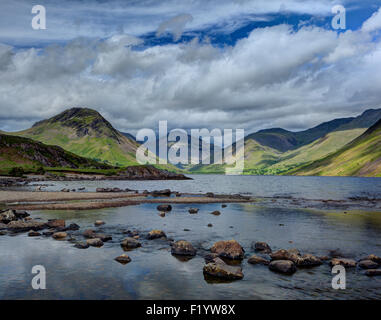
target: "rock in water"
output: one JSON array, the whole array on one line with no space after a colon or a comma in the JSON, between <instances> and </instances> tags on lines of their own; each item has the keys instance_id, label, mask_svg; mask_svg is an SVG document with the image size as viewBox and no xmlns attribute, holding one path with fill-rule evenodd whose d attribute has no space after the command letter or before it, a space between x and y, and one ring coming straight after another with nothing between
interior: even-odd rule
<instances>
[{"instance_id":1,"label":"rock in water","mask_svg":"<svg viewBox=\"0 0 381 320\"><path fill-rule=\"evenodd\" d=\"M369 269L371 270L367 270L365 273L366 275L370 277L375 276L381 276L381 270L379 269Z\"/></svg>"},{"instance_id":2,"label":"rock in water","mask_svg":"<svg viewBox=\"0 0 381 320\"><path fill-rule=\"evenodd\" d=\"M221 215L221 212L219 211L214 211L212 212L211 213L211 214L217 216Z\"/></svg>"},{"instance_id":3,"label":"rock in water","mask_svg":"<svg viewBox=\"0 0 381 320\"><path fill-rule=\"evenodd\" d=\"M7 210L0 213L0 223L7 224L11 222L12 221L17 221L18 219L16 215L14 210Z\"/></svg>"},{"instance_id":4,"label":"rock in water","mask_svg":"<svg viewBox=\"0 0 381 320\"><path fill-rule=\"evenodd\" d=\"M96 220L98 221L95 221L94 225L96 226L100 226L105 224L105 222L101 220Z\"/></svg>"},{"instance_id":5,"label":"rock in water","mask_svg":"<svg viewBox=\"0 0 381 320\"><path fill-rule=\"evenodd\" d=\"M42 235L39 233L39 232L31 230L28 234L29 237L34 237Z\"/></svg>"},{"instance_id":6,"label":"rock in water","mask_svg":"<svg viewBox=\"0 0 381 320\"><path fill-rule=\"evenodd\" d=\"M107 234L100 234L96 233L94 236L94 238L98 238L102 240L102 242L112 241L110 240L112 240L112 236Z\"/></svg>"},{"instance_id":7,"label":"rock in water","mask_svg":"<svg viewBox=\"0 0 381 320\"><path fill-rule=\"evenodd\" d=\"M152 240L162 238L166 238L166 234L161 230L153 230L149 232L147 238L148 240Z\"/></svg>"},{"instance_id":8,"label":"rock in water","mask_svg":"<svg viewBox=\"0 0 381 320\"><path fill-rule=\"evenodd\" d=\"M228 240L230 241L220 241L215 243L210 250L211 250L212 253L216 253L221 257L233 260L242 260L244 257L244 251L242 247L237 241L233 240Z\"/></svg>"},{"instance_id":9,"label":"rock in water","mask_svg":"<svg viewBox=\"0 0 381 320\"><path fill-rule=\"evenodd\" d=\"M89 238L90 239L95 237L95 231L91 229L88 229L83 232L83 236L86 238Z\"/></svg>"},{"instance_id":10,"label":"rock in water","mask_svg":"<svg viewBox=\"0 0 381 320\"><path fill-rule=\"evenodd\" d=\"M121 242L121 247L125 250L131 250L136 248L141 247L141 243L135 239L130 237L129 237L125 239Z\"/></svg>"},{"instance_id":11,"label":"rock in water","mask_svg":"<svg viewBox=\"0 0 381 320\"><path fill-rule=\"evenodd\" d=\"M330 261L330 265L333 267L334 266L339 265L343 266L347 268L351 268L356 267L356 261L355 261L351 259L337 258L335 258Z\"/></svg>"},{"instance_id":12,"label":"rock in water","mask_svg":"<svg viewBox=\"0 0 381 320\"><path fill-rule=\"evenodd\" d=\"M269 269L272 271L281 273L286 274L290 274L290 275L296 272L296 268L294 263L292 261L288 260L274 260L276 261L272 261L269 265Z\"/></svg>"},{"instance_id":13,"label":"rock in water","mask_svg":"<svg viewBox=\"0 0 381 320\"><path fill-rule=\"evenodd\" d=\"M189 241L180 240L172 244L171 251L172 255L191 256L195 256L197 251L196 250Z\"/></svg>"},{"instance_id":14,"label":"rock in water","mask_svg":"<svg viewBox=\"0 0 381 320\"><path fill-rule=\"evenodd\" d=\"M130 262L131 262L131 258L127 255L125 254L123 254L115 258L116 261L122 264L126 264Z\"/></svg>"},{"instance_id":15,"label":"rock in water","mask_svg":"<svg viewBox=\"0 0 381 320\"><path fill-rule=\"evenodd\" d=\"M66 225L66 224L65 220L59 219L50 219L52 220L48 220L47 225L50 228L54 228L63 227L63 229Z\"/></svg>"},{"instance_id":16,"label":"rock in water","mask_svg":"<svg viewBox=\"0 0 381 320\"><path fill-rule=\"evenodd\" d=\"M8 229L13 232L23 232L31 230L37 231L46 228L46 223L34 220L24 221L18 220L20 221L11 221L7 226Z\"/></svg>"},{"instance_id":17,"label":"rock in water","mask_svg":"<svg viewBox=\"0 0 381 320\"><path fill-rule=\"evenodd\" d=\"M305 254L296 260L295 264L299 267L312 267L321 265L323 262L319 258L314 256L310 254Z\"/></svg>"},{"instance_id":18,"label":"rock in water","mask_svg":"<svg viewBox=\"0 0 381 320\"><path fill-rule=\"evenodd\" d=\"M197 214L199 210L198 208L190 208L189 211L190 214Z\"/></svg>"},{"instance_id":19,"label":"rock in water","mask_svg":"<svg viewBox=\"0 0 381 320\"><path fill-rule=\"evenodd\" d=\"M67 237L67 233L65 232L57 232L55 233L51 236L55 239L60 240L58 239L63 239Z\"/></svg>"},{"instance_id":20,"label":"rock in water","mask_svg":"<svg viewBox=\"0 0 381 320\"><path fill-rule=\"evenodd\" d=\"M381 264L381 257L379 257L373 254L372 254L360 260L370 260L378 264Z\"/></svg>"},{"instance_id":21,"label":"rock in water","mask_svg":"<svg viewBox=\"0 0 381 320\"><path fill-rule=\"evenodd\" d=\"M358 266L363 269L377 269L379 265L375 262L371 260L363 260L358 263Z\"/></svg>"},{"instance_id":22,"label":"rock in water","mask_svg":"<svg viewBox=\"0 0 381 320\"><path fill-rule=\"evenodd\" d=\"M94 239L89 239L86 241L89 246L98 247L102 247L103 245L103 243L101 239L97 238L92 238Z\"/></svg>"},{"instance_id":23,"label":"rock in water","mask_svg":"<svg viewBox=\"0 0 381 320\"><path fill-rule=\"evenodd\" d=\"M244 276L242 272L242 268L238 266L230 266L228 265L223 261L219 258L215 258L214 261L204 266L203 271L204 275L206 275L217 278L225 280L239 280L243 278Z\"/></svg>"},{"instance_id":24,"label":"rock in water","mask_svg":"<svg viewBox=\"0 0 381 320\"><path fill-rule=\"evenodd\" d=\"M248 263L252 264L256 264L269 265L270 261L262 257L255 255L251 256L248 260Z\"/></svg>"},{"instance_id":25,"label":"rock in water","mask_svg":"<svg viewBox=\"0 0 381 320\"><path fill-rule=\"evenodd\" d=\"M272 251L272 250L269 245L265 242L256 242L253 247L254 247L255 251L257 251L263 253L271 253Z\"/></svg>"},{"instance_id":26,"label":"rock in water","mask_svg":"<svg viewBox=\"0 0 381 320\"><path fill-rule=\"evenodd\" d=\"M159 205L158 207L157 205L157 210L163 212L170 212L172 210L172 206L170 205Z\"/></svg>"},{"instance_id":27,"label":"rock in water","mask_svg":"<svg viewBox=\"0 0 381 320\"><path fill-rule=\"evenodd\" d=\"M81 249L85 249L89 248L89 244L87 242L83 241L82 242L78 242L73 246L76 248Z\"/></svg>"}]
</instances>

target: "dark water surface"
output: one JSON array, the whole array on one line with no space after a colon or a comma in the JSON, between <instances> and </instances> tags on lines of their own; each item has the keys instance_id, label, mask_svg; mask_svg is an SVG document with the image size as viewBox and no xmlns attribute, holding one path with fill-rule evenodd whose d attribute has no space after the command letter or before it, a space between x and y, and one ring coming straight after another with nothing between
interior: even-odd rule
<instances>
[{"instance_id":1,"label":"dark water surface","mask_svg":"<svg viewBox=\"0 0 381 320\"><path fill-rule=\"evenodd\" d=\"M242 263L244 280L227 283L209 283L204 280L202 269L205 263L201 255L216 241L234 239L240 242L248 256L254 253L250 246L253 241L266 241L275 249L296 248L306 253L325 255L331 250L339 249L343 256L356 259L372 253L381 255L381 212L350 211L346 214L340 212L289 208L282 206L265 207L258 204L228 204L227 209L218 204L191 205L201 209L197 215L188 214L189 205L173 205L173 211L164 218L159 217L155 205L144 204L137 206L87 211L36 211L31 214L43 219L62 218L80 225L82 230L93 227L94 220L101 219L107 223L99 229L113 235L113 239L101 248L77 249L69 241L58 241L45 237L28 238L26 234L11 236L0 236L0 299L236 299L381 299L381 278L368 278L361 269L347 270L347 290L337 291L331 288L332 275L328 263L316 268L299 270L292 277L272 273L266 266L249 265L246 258ZM85 185L88 191L98 186L112 186L143 190L168 188L184 192L249 193L259 196L269 196L279 195L315 199L343 199L355 196L381 198L381 179L345 178L260 177L194 176L194 181L106 182L86 182L54 183L50 190L69 186L74 189ZM123 252L119 244L124 237L122 230L139 230L143 235L153 229L162 229L174 240L189 240L198 250L199 254L188 262L181 261L171 255L168 242L160 240L150 241L142 239L142 248L128 252L132 260L128 265L122 265L112 260ZM33 265L43 265L47 272L47 289L35 291L31 286ZM220 210L222 214L218 216L210 215L213 210ZM212 229L206 226L212 222Z\"/></svg>"}]
</instances>

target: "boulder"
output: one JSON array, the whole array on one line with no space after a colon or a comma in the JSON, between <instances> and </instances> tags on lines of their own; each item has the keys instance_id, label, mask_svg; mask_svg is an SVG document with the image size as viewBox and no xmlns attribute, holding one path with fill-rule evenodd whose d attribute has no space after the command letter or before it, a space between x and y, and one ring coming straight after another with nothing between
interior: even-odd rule
<instances>
[{"instance_id":1,"label":"boulder","mask_svg":"<svg viewBox=\"0 0 381 320\"><path fill-rule=\"evenodd\" d=\"M7 224L8 224L12 221L17 221L18 219L16 215L14 210L7 210L0 213L0 223Z\"/></svg>"},{"instance_id":2,"label":"boulder","mask_svg":"<svg viewBox=\"0 0 381 320\"><path fill-rule=\"evenodd\" d=\"M34 237L42 235L39 233L39 232L31 230L30 232L29 230L28 236L30 237Z\"/></svg>"},{"instance_id":3,"label":"boulder","mask_svg":"<svg viewBox=\"0 0 381 320\"><path fill-rule=\"evenodd\" d=\"M165 212L170 212L172 210L172 206L170 205L158 205L157 208L158 211Z\"/></svg>"},{"instance_id":4,"label":"boulder","mask_svg":"<svg viewBox=\"0 0 381 320\"><path fill-rule=\"evenodd\" d=\"M248 260L248 263L255 265L256 264L269 265L270 261L262 257L255 255L251 256Z\"/></svg>"},{"instance_id":5,"label":"boulder","mask_svg":"<svg viewBox=\"0 0 381 320\"><path fill-rule=\"evenodd\" d=\"M92 238L94 239L89 239L86 241L89 246L96 247L102 247L103 245L103 241L101 239L97 238Z\"/></svg>"},{"instance_id":6,"label":"boulder","mask_svg":"<svg viewBox=\"0 0 381 320\"><path fill-rule=\"evenodd\" d=\"M25 211L19 210L14 210L14 213L18 220L19 219L24 219L30 216L30 214Z\"/></svg>"},{"instance_id":7,"label":"boulder","mask_svg":"<svg viewBox=\"0 0 381 320\"><path fill-rule=\"evenodd\" d=\"M370 260L378 264L381 264L381 257L379 257L373 254L372 254L360 260Z\"/></svg>"},{"instance_id":8,"label":"boulder","mask_svg":"<svg viewBox=\"0 0 381 320\"><path fill-rule=\"evenodd\" d=\"M9 227L5 224L0 222L0 230L4 230L8 228Z\"/></svg>"},{"instance_id":9,"label":"boulder","mask_svg":"<svg viewBox=\"0 0 381 320\"><path fill-rule=\"evenodd\" d=\"M85 249L89 248L89 244L87 242L83 241L79 242L78 242L73 246L76 248L81 249Z\"/></svg>"},{"instance_id":10,"label":"boulder","mask_svg":"<svg viewBox=\"0 0 381 320\"><path fill-rule=\"evenodd\" d=\"M214 211L210 213L213 215L218 216L222 213L219 211Z\"/></svg>"},{"instance_id":11,"label":"boulder","mask_svg":"<svg viewBox=\"0 0 381 320\"><path fill-rule=\"evenodd\" d=\"M101 220L96 220L94 224L96 226L100 226L105 224L105 222Z\"/></svg>"},{"instance_id":12,"label":"boulder","mask_svg":"<svg viewBox=\"0 0 381 320\"><path fill-rule=\"evenodd\" d=\"M222 208L226 208L228 206L226 204L222 204L221 206Z\"/></svg>"},{"instance_id":13,"label":"boulder","mask_svg":"<svg viewBox=\"0 0 381 320\"><path fill-rule=\"evenodd\" d=\"M295 263L300 257L299 252L296 250L289 250L281 249L277 251L270 254L271 259L274 260L289 260Z\"/></svg>"},{"instance_id":14,"label":"boulder","mask_svg":"<svg viewBox=\"0 0 381 320\"><path fill-rule=\"evenodd\" d=\"M215 197L214 193L210 192L208 192L207 194L206 192L206 197L213 198Z\"/></svg>"},{"instance_id":15,"label":"boulder","mask_svg":"<svg viewBox=\"0 0 381 320\"><path fill-rule=\"evenodd\" d=\"M166 216L166 213L164 212L162 212L158 215L163 218Z\"/></svg>"},{"instance_id":16,"label":"boulder","mask_svg":"<svg viewBox=\"0 0 381 320\"><path fill-rule=\"evenodd\" d=\"M366 271L365 274L370 277L375 276L381 276L381 269L370 269Z\"/></svg>"},{"instance_id":17,"label":"boulder","mask_svg":"<svg viewBox=\"0 0 381 320\"><path fill-rule=\"evenodd\" d=\"M189 211L190 214L197 214L199 210L198 208L190 208Z\"/></svg>"},{"instance_id":18,"label":"boulder","mask_svg":"<svg viewBox=\"0 0 381 320\"><path fill-rule=\"evenodd\" d=\"M121 243L121 247L125 250L129 250L134 249L142 246L140 242L133 238L127 237L129 238L125 238Z\"/></svg>"},{"instance_id":19,"label":"boulder","mask_svg":"<svg viewBox=\"0 0 381 320\"><path fill-rule=\"evenodd\" d=\"M295 261L296 266L301 267L311 267L318 266L322 264L323 264L322 260L317 257L310 254L306 254L302 256Z\"/></svg>"},{"instance_id":20,"label":"boulder","mask_svg":"<svg viewBox=\"0 0 381 320\"><path fill-rule=\"evenodd\" d=\"M131 262L131 258L127 255L125 254L123 254L115 258L116 261L122 264L126 264L130 262Z\"/></svg>"},{"instance_id":21,"label":"boulder","mask_svg":"<svg viewBox=\"0 0 381 320\"><path fill-rule=\"evenodd\" d=\"M68 230L75 231L76 231L80 229L80 226L75 223L70 224L66 229Z\"/></svg>"},{"instance_id":22,"label":"boulder","mask_svg":"<svg viewBox=\"0 0 381 320\"><path fill-rule=\"evenodd\" d=\"M358 266L362 269L377 269L379 265L375 262L371 260L361 260L358 264Z\"/></svg>"},{"instance_id":23,"label":"boulder","mask_svg":"<svg viewBox=\"0 0 381 320\"><path fill-rule=\"evenodd\" d=\"M209 253L205 255L204 258L204 259L206 263L214 262L214 259L218 258L218 254L214 253Z\"/></svg>"},{"instance_id":24,"label":"boulder","mask_svg":"<svg viewBox=\"0 0 381 320\"><path fill-rule=\"evenodd\" d=\"M296 267L294 263L292 261L288 260L273 260L275 261L271 261L269 265L269 269L272 271L285 274L290 274L290 275L296 272Z\"/></svg>"},{"instance_id":25,"label":"boulder","mask_svg":"<svg viewBox=\"0 0 381 320\"><path fill-rule=\"evenodd\" d=\"M171 194L171 190L169 189L166 189L162 190L155 190L151 192L152 196L156 197L163 196L170 196Z\"/></svg>"},{"instance_id":26,"label":"boulder","mask_svg":"<svg viewBox=\"0 0 381 320\"><path fill-rule=\"evenodd\" d=\"M83 234L84 237L90 239L95 237L95 231L91 229L88 229L84 231Z\"/></svg>"},{"instance_id":27,"label":"boulder","mask_svg":"<svg viewBox=\"0 0 381 320\"><path fill-rule=\"evenodd\" d=\"M46 223L34 220L24 221L18 220L20 221L11 221L7 226L8 230L9 230L13 232L25 232L31 230L38 231L43 229L47 227Z\"/></svg>"},{"instance_id":28,"label":"boulder","mask_svg":"<svg viewBox=\"0 0 381 320\"><path fill-rule=\"evenodd\" d=\"M351 268L356 267L356 261L355 261L351 259L337 258L333 258L330 262L330 264L332 267L337 265L341 265L347 268Z\"/></svg>"},{"instance_id":29,"label":"boulder","mask_svg":"<svg viewBox=\"0 0 381 320\"><path fill-rule=\"evenodd\" d=\"M172 244L171 250L171 254L173 255L190 256L195 256L197 251L192 245L190 242L182 240L181 240Z\"/></svg>"},{"instance_id":30,"label":"boulder","mask_svg":"<svg viewBox=\"0 0 381 320\"><path fill-rule=\"evenodd\" d=\"M206 226L210 227L213 227L213 224L210 223Z\"/></svg>"},{"instance_id":31,"label":"boulder","mask_svg":"<svg viewBox=\"0 0 381 320\"><path fill-rule=\"evenodd\" d=\"M47 225L50 228L58 228L60 227L65 228L66 224L65 220L61 219L50 219L52 220L48 220Z\"/></svg>"},{"instance_id":32,"label":"boulder","mask_svg":"<svg viewBox=\"0 0 381 320\"><path fill-rule=\"evenodd\" d=\"M238 266L232 266L228 265L223 261L219 258L215 258L214 261L204 266L203 271L204 275L225 280L239 280L243 278L244 276L242 272L242 268Z\"/></svg>"},{"instance_id":33,"label":"boulder","mask_svg":"<svg viewBox=\"0 0 381 320\"><path fill-rule=\"evenodd\" d=\"M271 253L272 251L272 250L269 245L265 242L257 242L253 244L254 250L258 252L265 253Z\"/></svg>"},{"instance_id":34,"label":"boulder","mask_svg":"<svg viewBox=\"0 0 381 320\"><path fill-rule=\"evenodd\" d=\"M46 231L42 233L44 236L49 237L53 235L54 233L54 231Z\"/></svg>"},{"instance_id":35,"label":"boulder","mask_svg":"<svg viewBox=\"0 0 381 320\"><path fill-rule=\"evenodd\" d=\"M110 241L112 240L112 236L107 234L102 234L96 233L95 235L94 233L94 238L98 238L102 240L104 242Z\"/></svg>"},{"instance_id":36,"label":"boulder","mask_svg":"<svg viewBox=\"0 0 381 320\"><path fill-rule=\"evenodd\" d=\"M58 239L63 239L67 237L67 233L65 232L56 232L51 236L55 239L60 240Z\"/></svg>"},{"instance_id":37,"label":"boulder","mask_svg":"<svg viewBox=\"0 0 381 320\"><path fill-rule=\"evenodd\" d=\"M166 234L161 230L153 230L149 232L147 238L148 240L152 240L162 238L166 238Z\"/></svg>"},{"instance_id":38,"label":"boulder","mask_svg":"<svg viewBox=\"0 0 381 320\"><path fill-rule=\"evenodd\" d=\"M210 249L212 253L216 253L221 257L233 260L242 260L244 257L244 250L240 244L236 241L234 240L231 240L227 241L220 241L215 243Z\"/></svg>"}]
</instances>

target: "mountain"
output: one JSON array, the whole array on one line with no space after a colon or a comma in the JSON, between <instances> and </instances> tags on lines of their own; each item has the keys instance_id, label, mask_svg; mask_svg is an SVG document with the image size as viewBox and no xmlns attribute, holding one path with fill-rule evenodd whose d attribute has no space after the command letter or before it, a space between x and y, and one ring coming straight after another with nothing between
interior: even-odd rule
<instances>
[{"instance_id":1,"label":"mountain","mask_svg":"<svg viewBox=\"0 0 381 320\"><path fill-rule=\"evenodd\" d=\"M363 134L336 152L324 158L307 165L302 166L289 172L289 174L304 175L344 176L362 176L381 177L381 119L377 123L370 128Z\"/></svg>"},{"instance_id":2,"label":"mountain","mask_svg":"<svg viewBox=\"0 0 381 320\"><path fill-rule=\"evenodd\" d=\"M131 140L136 141L136 140L135 136L131 135L133 134L122 132L120 132L120 133Z\"/></svg>"},{"instance_id":3,"label":"mountain","mask_svg":"<svg viewBox=\"0 0 381 320\"><path fill-rule=\"evenodd\" d=\"M76 155L56 146L49 146L39 142L26 138L2 134L0 134L0 172L5 173L15 167L21 167L25 169L30 169L44 167L62 167L75 169L80 168L105 169L110 169L110 166L88 159Z\"/></svg>"},{"instance_id":4,"label":"mountain","mask_svg":"<svg viewBox=\"0 0 381 320\"><path fill-rule=\"evenodd\" d=\"M262 130L247 136L246 139L252 139L263 145L282 152L286 152L290 150L294 150L324 137L331 132L363 128L367 129L376 123L381 117L381 109L371 109L366 111L361 115L355 118L342 118L323 123L313 128L298 132L289 131L281 128L277 128Z\"/></svg>"},{"instance_id":5,"label":"mountain","mask_svg":"<svg viewBox=\"0 0 381 320\"><path fill-rule=\"evenodd\" d=\"M362 115L355 118L336 119L300 133L295 133L282 129L272 129L260 131L245 138L244 169L244 174L263 175L277 175L287 173L291 170L295 169L323 158L337 151L361 135L370 127L381 118L381 109L375 110L366 110ZM217 165L213 164L206 166L198 165L188 170L194 173L223 173L227 165ZM289 148L291 149L286 151L280 151L279 149L285 150ZM307 144L306 143L312 139L316 139ZM300 144L300 147L294 147ZM233 144L233 152L235 148Z\"/></svg>"},{"instance_id":6,"label":"mountain","mask_svg":"<svg viewBox=\"0 0 381 320\"><path fill-rule=\"evenodd\" d=\"M29 138L51 145L57 145L77 155L117 166L123 166L136 165L135 154L139 144L132 139L125 136L115 129L101 114L94 110L86 108L71 108L49 119L35 123L30 129L12 134Z\"/></svg>"}]
</instances>

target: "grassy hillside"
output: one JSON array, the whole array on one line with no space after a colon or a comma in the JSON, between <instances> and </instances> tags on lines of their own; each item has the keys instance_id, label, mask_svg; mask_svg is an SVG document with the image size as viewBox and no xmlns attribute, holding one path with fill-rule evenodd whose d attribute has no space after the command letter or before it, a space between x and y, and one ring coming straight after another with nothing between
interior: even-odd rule
<instances>
[{"instance_id":1,"label":"grassy hillside","mask_svg":"<svg viewBox=\"0 0 381 320\"><path fill-rule=\"evenodd\" d=\"M51 145L57 145L77 155L106 163L111 165L122 166L136 165L135 154L136 150L139 145L134 141L126 137L113 128L110 123L106 120L95 110L78 108L73 108L47 120L41 121L37 123L31 128L24 131L13 133L12 134L29 138Z\"/></svg>"},{"instance_id":2,"label":"grassy hillside","mask_svg":"<svg viewBox=\"0 0 381 320\"><path fill-rule=\"evenodd\" d=\"M307 165L302 166L289 172L289 174L304 175L340 176L366 176L381 177L381 119L375 125L368 129L365 133L336 152L324 158Z\"/></svg>"},{"instance_id":3,"label":"grassy hillside","mask_svg":"<svg viewBox=\"0 0 381 320\"><path fill-rule=\"evenodd\" d=\"M26 138L0 134L0 174L9 174L13 168L21 168L25 171L35 172L40 171L44 168L64 167L74 169L95 169L102 170L113 169L110 166L88 159L76 155L56 146L49 146L39 142Z\"/></svg>"}]
</instances>

